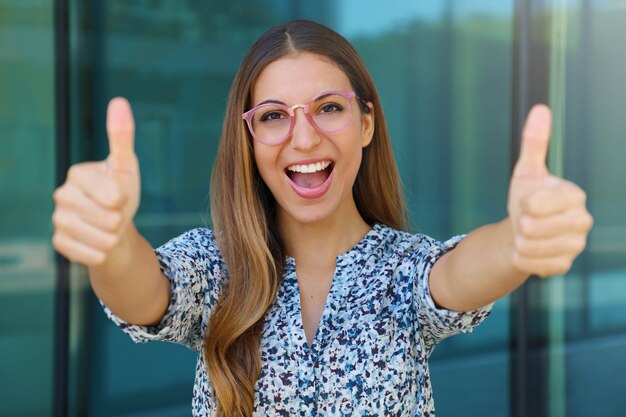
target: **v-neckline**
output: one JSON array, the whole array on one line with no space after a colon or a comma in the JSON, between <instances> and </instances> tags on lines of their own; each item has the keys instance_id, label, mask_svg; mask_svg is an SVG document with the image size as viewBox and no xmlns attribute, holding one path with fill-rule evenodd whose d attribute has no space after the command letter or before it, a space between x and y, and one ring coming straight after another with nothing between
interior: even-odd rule
<instances>
[{"instance_id":1,"label":"v-neckline","mask_svg":"<svg viewBox=\"0 0 626 417\"><path fill-rule=\"evenodd\" d=\"M301 329L304 336L306 346L311 352L312 350L317 338L325 318L329 313L331 298L333 293L336 292L336 288L338 285L336 276L337 274L337 268L336 266L331 279L329 289L326 295L318 323L309 346L306 333L304 326L304 314L302 302L302 297L301 284L298 279L297 271L295 272L296 276L295 283L296 290L295 290L299 303L298 302L299 317L300 319L298 324Z\"/></svg>"},{"instance_id":2,"label":"v-neckline","mask_svg":"<svg viewBox=\"0 0 626 417\"><path fill-rule=\"evenodd\" d=\"M295 261L291 261L285 278L288 279L293 289L290 294L292 298L289 303L293 306L291 317L291 326L292 338L295 343L295 348L305 355L311 357L315 357L319 349L321 335L325 330L326 324L332 317L334 312L333 307L339 299L337 294L340 288L344 277L339 272L337 264L332 278L330 288L325 300L321 316L313 337L311 346L309 346L304 328L304 322L302 314L302 307L300 298L301 294L296 272Z\"/></svg>"},{"instance_id":3,"label":"v-neckline","mask_svg":"<svg viewBox=\"0 0 626 417\"><path fill-rule=\"evenodd\" d=\"M286 256L285 279L292 287L290 304L294 307L290 314L290 323L292 340L295 348L305 357L314 361L330 340L322 335L328 332L328 324L338 312L345 297L349 291L350 283L347 282L349 277L359 273L363 267L362 260L371 250L371 246L376 246L379 242L379 236L383 226L376 224L368 232L354 247L336 257L335 268L329 291L326 298L320 319L313 338L311 346L308 345L304 328L300 298L300 287L297 280L295 258ZM348 268L355 265L357 268Z\"/></svg>"}]
</instances>

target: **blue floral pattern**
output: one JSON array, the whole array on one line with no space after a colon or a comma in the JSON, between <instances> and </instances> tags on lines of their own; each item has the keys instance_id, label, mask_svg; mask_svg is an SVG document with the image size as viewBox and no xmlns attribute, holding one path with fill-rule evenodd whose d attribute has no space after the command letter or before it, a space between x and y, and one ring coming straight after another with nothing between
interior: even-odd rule
<instances>
[{"instance_id":1,"label":"blue floral pattern","mask_svg":"<svg viewBox=\"0 0 626 417\"><path fill-rule=\"evenodd\" d=\"M337 257L336 269L320 322L311 347L307 343L302 323L295 260L287 256L283 280L265 320L261 344L261 371L256 386L254 416L434 416L434 403L427 359L438 342L460 332L469 333L490 314L492 304L471 312L456 312L436 307L430 295L428 278L431 267L439 257L456 246L465 236L456 236L442 243L422 234L409 234L377 223L355 247ZM136 326L124 322L103 305L108 317L136 342L159 340L179 343L199 352L197 364L192 407L194 416L214 416L216 407L203 361L202 341L212 311L227 275L226 267L212 231L199 227L187 232L156 249L161 268L170 280L172 297L170 305L160 324L154 327Z\"/></svg>"}]
</instances>

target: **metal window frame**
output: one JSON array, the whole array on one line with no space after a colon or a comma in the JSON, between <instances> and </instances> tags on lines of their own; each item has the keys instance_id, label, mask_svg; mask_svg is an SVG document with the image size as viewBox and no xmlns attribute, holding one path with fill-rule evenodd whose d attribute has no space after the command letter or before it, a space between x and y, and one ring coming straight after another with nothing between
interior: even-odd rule
<instances>
[{"instance_id":1,"label":"metal window frame","mask_svg":"<svg viewBox=\"0 0 626 417\"><path fill-rule=\"evenodd\" d=\"M56 185L60 186L64 182L70 162L69 110L69 19L68 0L54 0L54 27L55 105ZM68 385L69 351L69 261L57 252L55 258L56 268L54 350L54 368L53 416L60 417L68 415Z\"/></svg>"},{"instance_id":2,"label":"metal window frame","mask_svg":"<svg viewBox=\"0 0 626 417\"><path fill-rule=\"evenodd\" d=\"M549 47L537 34L546 29L542 17L546 7L546 0L515 0L512 86L511 129L511 152L510 159L512 169L519 156L522 128L529 110L536 103L547 103L549 92ZM541 325L541 320L536 320L531 317L534 313L529 306L529 301L538 290L532 278L511 295L510 316L511 337L510 342L510 371L511 417L547 417L546 403L545 372L541 357L541 351L547 344L545 329L534 328Z\"/></svg>"}]
</instances>

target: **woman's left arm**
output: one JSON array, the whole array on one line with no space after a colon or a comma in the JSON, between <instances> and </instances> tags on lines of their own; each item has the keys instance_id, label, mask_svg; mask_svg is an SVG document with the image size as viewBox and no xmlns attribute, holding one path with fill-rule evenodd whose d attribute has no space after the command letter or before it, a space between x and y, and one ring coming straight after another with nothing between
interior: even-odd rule
<instances>
[{"instance_id":1,"label":"woman's left arm","mask_svg":"<svg viewBox=\"0 0 626 417\"><path fill-rule=\"evenodd\" d=\"M456 248L442 256L435 264L430 272L429 285L432 297L438 306L457 311L470 311L488 304L504 296L523 284L532 273L544 278L554 275L567 273L576 256L584 250L593 219L586 207L586 193L575 184L550 174L545 163L551 131L551 112L545 105L538 105L531 109L522 133L522 148L510 182L508 201L508 216L503 221L478 228L465 237Z\"/></svg>"}]
</instances>

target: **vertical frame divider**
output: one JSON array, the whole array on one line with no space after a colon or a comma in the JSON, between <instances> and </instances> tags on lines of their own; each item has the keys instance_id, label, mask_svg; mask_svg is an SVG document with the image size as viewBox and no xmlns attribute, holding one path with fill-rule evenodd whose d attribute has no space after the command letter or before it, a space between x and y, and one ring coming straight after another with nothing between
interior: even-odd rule
<instances>
[{"instance_id":1,"label":"vertical frame divider","mask_svg":"<svg viewBox=\"0 0 626 417\"><path fill-rule=\"evenodd\" d=\"M531 299L540 303L540 298L545 295L532 278L511 295L511 317L510 321L511 335L510 345L511 349L511 417L548 417L547 379L545 351L549 329L543 324L546 315L538 310L535 302L530 306ZM511 155L511 169L519 157L522 128L529 110L535 103L549 103L550 72L550 46L545 35L550 33L551 23L546 17L548 12L545 0L516 0L515 5L513 62Z\"/></svg>"},{"instance_id":2,"label":"vertical frame divider","mask_svg":"<svg viewBox=\"0 0 626 417\"><path fill-rule=\"evenodd\" d=\"M69 111L69 19L68 0L54 0L54 77L55 90L54 109L55 113L56 185L60 185L64 182L70 162ZM54 417L68 416L68 381L69 345L69 260L56 252L55 257L56 272L54 329L53 412Z\"/></svg>"},{"instance_id":3,"label":"vertical frame divider","mask_svg":"<svg viewBox=\"0 0 626 417\"><path fill-rule=\"evenodd\" d=\"M528 416L527 406L528 402L528 366L529 362L528 353L528 287L525 283L510 296L510 327L511 331L510 346L511 352L510 373L511 379L510 388L511 392L510 417L524 417ZM516 0L515 2L512 88L511 143L510 165L513 169L519 155L519 138L522 126L523 120L520 116L528 106L527 92L528 88L528 38L530 14L529 0Z\"/></svg>"}]
</instances>

